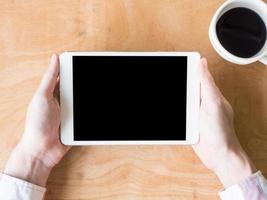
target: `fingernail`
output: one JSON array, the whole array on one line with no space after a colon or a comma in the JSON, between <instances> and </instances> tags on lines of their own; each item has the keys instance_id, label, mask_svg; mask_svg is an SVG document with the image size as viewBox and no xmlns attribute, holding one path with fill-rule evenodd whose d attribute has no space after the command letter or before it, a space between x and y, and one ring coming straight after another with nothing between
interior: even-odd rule
<instances>
[{"instance_id":1,"label":"fingernail","mask_svg":"<svg viewBox=\"0 0 267 200\"><path fill-rule=\"evenodd\" d=\"M53 62L56 58L57 56L54 52L51 57L50 62Z\"/></svg>"},{"instance_id":2,"label":"fingernail","mask_svg":"<svg viewBox=\"0 0 267 200\"><path fill-rule=\"evenodd\" d=\"M204 67L208 67L207 60L206 58L202 58L201 61Z\"/></svg>"}]
</instances>

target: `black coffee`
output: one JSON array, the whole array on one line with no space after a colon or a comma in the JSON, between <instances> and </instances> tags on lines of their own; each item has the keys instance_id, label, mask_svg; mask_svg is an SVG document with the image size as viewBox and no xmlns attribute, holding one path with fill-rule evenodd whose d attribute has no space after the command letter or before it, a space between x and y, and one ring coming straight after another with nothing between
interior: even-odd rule
<instances>
[{"instance_id":1,"label":"black coffee","mask_svg":"<svg viewBox=\"0 0 267 200\"><path fill-rule=\"evenodd\" d=\"M264 45L266 41L266 28L265 24L260 16L254 11L247 8L239 7L230 10L223 14L221 18L217 21L216 30L218 38L224 48L231 53L239 57L246 58L252 57L260 51Z\"/></svg>"}]
</instances>

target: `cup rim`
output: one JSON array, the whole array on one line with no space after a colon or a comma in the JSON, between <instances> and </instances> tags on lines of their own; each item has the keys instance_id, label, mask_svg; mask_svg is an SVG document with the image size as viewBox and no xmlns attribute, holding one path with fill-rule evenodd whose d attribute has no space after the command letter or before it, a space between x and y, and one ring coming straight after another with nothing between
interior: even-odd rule
<instances>
[{"instance_id":1,"label":"cup rim","mask_svg":"<svg viewBox=\"0 0 267 200\"><path fill-rule=\"evenodd\" d=\"M209 36L211 43L218 54L220 54L222 57L231 62L239 64L247 64L255 62L259 60L267 54L267 48L263 50L263 52L256 56L255 56L248 58L244 58L236 56L231 53L225 49L219 41L216 31L216 24L218 20L218 17L226 7L230 4L234 2L243 1L248 1L246 0L229 0L225 2L224 2L215 13L210 24L209 31ZM255 1L257 0L254 0L254 2L264 4L267 8L267 4L261 0ZM265 46L267 42L267 40L266 39ZM253 7L252 10L254 10Z\"/></svg>"}]
</instances>

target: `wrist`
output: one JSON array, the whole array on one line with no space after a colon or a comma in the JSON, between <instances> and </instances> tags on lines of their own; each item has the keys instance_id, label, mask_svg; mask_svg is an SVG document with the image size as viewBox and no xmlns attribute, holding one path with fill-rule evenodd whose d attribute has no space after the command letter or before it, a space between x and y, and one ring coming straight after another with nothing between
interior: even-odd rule
<instances>
[{"instance_id":1,"label":"wrist","mask_svg":"<svg viewBox=\"0 0 267 200\"><path fill-rule=\"evenodd\" d=\"M257 171L256 168L242 148L238 150L229 150L229 151L226 155L222 157L220 163L222 164L213 170L224 186L226 188L230 186L238 183L250 176Z\"/></svg>"},{"instance_id":2,"label":"wrist","mask_svg":"<svg viewBox=\"0 0 267 200\"><path fill-rule=\"evenodd\" d=\"M22 150L17 146L12 152L8 161L5 167L4 173L10 176L21 179L34 184L44 187L46 186L46 183L52 168L45 166L43 162L40 160L27 153Z\"/></svg>"}]
</instances>

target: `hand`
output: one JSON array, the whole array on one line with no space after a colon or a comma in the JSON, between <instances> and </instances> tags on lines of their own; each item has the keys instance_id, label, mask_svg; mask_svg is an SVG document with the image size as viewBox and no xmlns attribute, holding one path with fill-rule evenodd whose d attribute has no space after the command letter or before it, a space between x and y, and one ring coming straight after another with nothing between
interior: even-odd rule
<instances>
[{"instance_id":1,"label":"hand","mask_svg":"<svg viewBox=\"0 0 267 200\"><path fill-rule=\"evenodd\" d=\"M202 59L199 63L199 70L201 85L201 99L199 128L200 136L200 140L198 144L193 146L195 152L206 167L215 172L226 188L227 187L237 183L254 173L256 170L241 146L235 133L234 124L234 115L233 110L229 102L224 97L216 85L214 80L209 71L206 59Z\"/></svg>"},{"instance_id":2,"label":"hand","mask_svg":"<svg viewBox=\"0 0 267 200\"><path fill-rule=\"evenodd\" d=\"M59 139L60 115L60 107L58 101L59 69L59 60L58 55L54 54L51 59L49 67L43 78L37 91L32 99L28 108L24 133L19 143L13 151L7 164L4 173L16 177L20 178L39 185L44 186L51 170L62 158L66 154L70 147L64 146Z\"/></svg>"}]
</instances>

